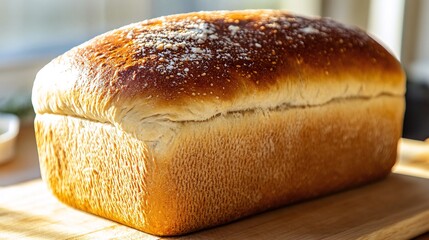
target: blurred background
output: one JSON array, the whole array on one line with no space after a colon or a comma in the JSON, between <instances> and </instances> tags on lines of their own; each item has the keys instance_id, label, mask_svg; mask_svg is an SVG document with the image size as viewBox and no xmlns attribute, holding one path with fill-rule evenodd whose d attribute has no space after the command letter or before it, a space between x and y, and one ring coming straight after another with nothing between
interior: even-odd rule
<instances>
[{"instance_id":1,"label":"blurred background","mask_svg":"<svg viewBox=\"0 0 429 240\"><path fill-rule=\"evenodd\" d=\"M134 22L169 14L206 10L225 10L262 8L285 9L301 14L328 17L363 28L389 48L402 63L407 72L407 109L404 126L404 137L423 140L429 137L429 90L429 4L429 0L277 0L219 0L215 1L203 0L91 0L0 0L0 112L10 112L21 116L21 126L28 125L31 129L32 109L30 100L32 84L37 71L51 59L73 47L103 32ZM28 178L40 172L21 173ZM31 154L37 155L34 146Z\"/></svg>"}]
</instances>

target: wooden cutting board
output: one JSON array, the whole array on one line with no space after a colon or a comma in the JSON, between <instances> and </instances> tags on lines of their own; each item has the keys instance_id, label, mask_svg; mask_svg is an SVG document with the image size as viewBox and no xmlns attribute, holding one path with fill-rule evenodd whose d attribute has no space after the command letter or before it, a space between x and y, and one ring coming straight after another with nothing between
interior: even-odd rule
<instances>
[{"instance_id":1,"label":"wooden cutting board","mask_svg":"<svg viewBox=\"0 0 429 240\"><path fill-rule=\"evenodd\" d=\"M417 159L413 157L406 159L397 165L394 173L384 180L359 188L275 210L241 220L230 224L181 237L185 239L334 239L408 239L429 231L429 168L424 168L415 167L412 163ZM0 189L0 239L133 239L158 239L158 238L113 222L70 208L57 201L47 190L40 179L25 183ZM412 174L417 176L405 175Z\"/></svg>"},{"instance_id":2,"label":"wooden cutting board","mask_svg":"<svg viewBox=\"0 0 429 240\"><path fill-rule=\"evenodd\" d=\"M359 238L382 239L404 239L416 236L429 230L429 179L397 174L393 174L387 179L367 186L318 199L282 208L219 227L182 237L186 239L213 239L217 238L250 239L355 239ZM37 180L28 183L0 190L0 239L104 239L108 238L129 239L158 239L155 237L95 216L78 211L63 205L50 195L41 181Z\"/></svg>"}]
</instances>

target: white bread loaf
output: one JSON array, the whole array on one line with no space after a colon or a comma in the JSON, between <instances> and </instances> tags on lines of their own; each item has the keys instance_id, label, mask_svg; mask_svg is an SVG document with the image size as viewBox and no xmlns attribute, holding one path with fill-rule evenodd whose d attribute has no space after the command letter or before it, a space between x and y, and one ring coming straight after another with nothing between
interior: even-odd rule
<instances>
[{"instance_id":1,"label":"white bread loaf","mask_svg":"<svg viewBox=\"0 0 429 240\"><path fill-rule=\"evenodd\" d=\"M108 32L72 49L52 61L37 74L33 90L33 104L37 114L35 124L42 175L52 191L60 200L72 206L155 235L178 235L229 222L246 216L294 202L323 195L377 180L387 175L395 162L397 142L401 134L404 105L404 74L398 61L386 50L361 30L326 19L309 19L281 11L255 10L190 13L164 17L133 24Z\"/></svg>"}]
</instances>

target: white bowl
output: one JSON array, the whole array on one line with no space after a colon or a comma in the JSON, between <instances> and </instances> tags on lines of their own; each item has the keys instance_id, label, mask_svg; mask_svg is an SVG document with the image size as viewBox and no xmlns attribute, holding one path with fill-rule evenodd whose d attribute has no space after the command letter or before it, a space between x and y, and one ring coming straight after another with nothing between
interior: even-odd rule
<instances>
[{"instance_id":1,"label":"white bowl","mask_svg":"<svg viewBox=\"0 0 429 240\"><path fill-rule=\"evenodd\" d=\"M12 114L0 113L0 164L6 162L12 158L15 154L15 150L16 140L19 129L20 122L18 117Z\"/></svg>"}]
</instances>

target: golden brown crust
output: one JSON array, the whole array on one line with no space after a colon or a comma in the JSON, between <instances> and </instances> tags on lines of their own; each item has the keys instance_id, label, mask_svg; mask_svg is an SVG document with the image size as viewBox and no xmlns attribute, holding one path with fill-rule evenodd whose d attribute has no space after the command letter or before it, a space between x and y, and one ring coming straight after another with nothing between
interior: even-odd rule
<instances>
[{"instance_id":1,"label":"golden brown crust","mask_svg":"<svg viewBox=\"0 0 429 240\"><path fill-rule=\"evenodd\" d=\"M258 10L227 12L206 12L177 15L137 23L101 35L73 49L49 63L38 73L33 90L33 102L36 112L36 133L43 176L54 193L63 201L73 206L154 234L163 235L181 234L226 222L287 203L321 195L374 180L386 175L395 161L396 143L400 136L403 110L404 75L397 60L365 33L327 19L307 19L281 11Z\"/></svg>"},{"instance_id":2,"label":"golden brown crust","mask_svg":"<svg viewBox=\"0 0 429 240\"><path fill-rule=\"evenodd\" d=\"M173 121L205 120L219 114L250 109L268 109L284 105L302 106L323 104L333 99L353 97L372 97L380 94L403 95L404 76L398 61L381 46L361 30L343 25L324 18L310 19L293 15L283 11L263 10L226 12L202 12L169 16L136 23L101 35L71 50L53 61L38 74L33 90L33 102L37 113L51 113L76 116L117 125L129 132L135 132L134 126L136 122L159 117Z\"/></svg>"},{"instance_id":3,"label":"golden brown crust","mask_svg":"<svg viewBox=\"0 0 429 240\"><path fill-rule=\"evenodd\" d=\"M36 132L43 176L56 196L61 200L73 206L153 234L162 235L177 235L228 222L245 216L293 202L326 194L372 181L388 174L396 158L396 145L401 133L404 100L400 97L382 96L371 99L354 99L334 101L323 106L290 108L273 111L255 111L219 116L208 121L183 123L176 129L177 135L163 154L153 155L147 143L108 124L95 122L78 118L48 114L38 115L36 119Z\"/></svg>"}]
</instances>

